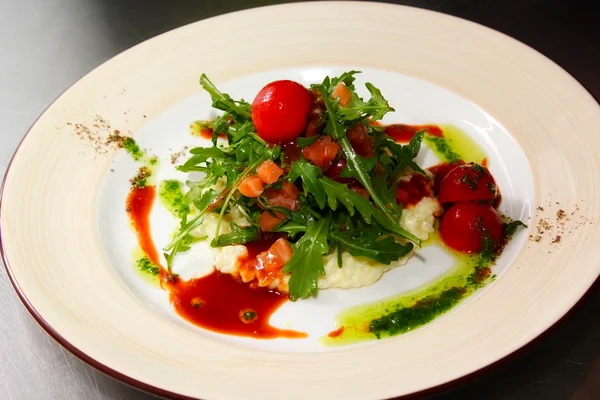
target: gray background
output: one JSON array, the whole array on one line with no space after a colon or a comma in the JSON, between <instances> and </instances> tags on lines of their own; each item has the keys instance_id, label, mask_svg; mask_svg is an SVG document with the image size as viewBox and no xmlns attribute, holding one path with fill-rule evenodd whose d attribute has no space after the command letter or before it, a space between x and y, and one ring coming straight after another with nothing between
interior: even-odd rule
<instances>
[{"instance_id":1,"label":"gray background","mask_svg":"<svg viewBox=\"0 0 600 400\"><path fill-rule=\"evenodd\" d=\"M228 1L92 0L0 0L0 174L4 173L12 153L32 122L61 92L96 66L122 51L144 40L187 23L231 11L283 1L233 0ZM485 398L490 399L600 399L600 286L596 284L574 310L541 338L511 357L471 377L442 389L453 391L440 394L440 399ZM2 270L0 274L0 399L149 399L153 398L103 375L80 361L58 345L40 328L23 307ZM478 22L508 34L532 46L557 62L584 84L596 99L600 98L600 36L598 15L592 8L594 1L524 0L520 1L423 0L394 2L441 11Z\"/></svg>"}]
</instances>

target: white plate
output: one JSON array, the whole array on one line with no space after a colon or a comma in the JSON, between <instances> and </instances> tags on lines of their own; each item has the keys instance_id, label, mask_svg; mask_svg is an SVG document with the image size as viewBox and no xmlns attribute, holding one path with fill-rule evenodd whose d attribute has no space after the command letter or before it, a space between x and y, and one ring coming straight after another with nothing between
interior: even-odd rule
<instances>
[{"instance_id":1,"label":"white plate","mask_svg":"<svg viewBox=\"0 0 600 400\"><path fill-rule=\"evenodd\" d=\"M577 82L549 60L523 45L496 32L462 20L422 10L381 4L324 2L261 8L207 20L161 35L114 58L75 84L40 117L20 146L5 179L0 216L3 254L11 280L33 316L62 344L98 368L122 380L155 393L205 398L302 398L313 397L378 398L407 394L440 385L486 366L522 346L556 322L582 296L599 274L598 252L593 245L600 237L596 220L600 212L594 189L598 181L600 140L594 133L600 122L600 108ZM424 266L416 260L406 267L392 271L370 289L322 291L318 299L286 304L272 319L273 324L310 332L309 339L261 341L214 334L187 324L173 313L164 293L145 286L131 270L131 250L135 243L123 208L129 180L136 167L125 154L95 148L93 141L80 139L77 122L91 129L93 135L105 135L113 129L132 132L139 143L164 160L158 179L176 174L167 161L171 152L191 143L187 125L210 114L208 98L198 86L199 73L206 72L226 93L249 99L263 85L279 76L309 83L350 68L361 69L398 110L386 121L410 123L452 123L462 128L486 150L492 172L503 191L505 212L514 218L532 218L528 234L522 233L509 245L495 269L498 280L434 323L409 334L370 344L324 351L315 339L332 329L334 316L343 308L417 286L442 273L450 264L431 249ZM154 239L160 248L175 222L157 207L152 216ZM539 242L525 240L543 218L554 226ZM187 261L189 265L211 265L204 252L195 251ZM555 221L559 208L570 214L562 226ZM550 242L561 234L560 243Z\"/></svg>"}]
</instances>

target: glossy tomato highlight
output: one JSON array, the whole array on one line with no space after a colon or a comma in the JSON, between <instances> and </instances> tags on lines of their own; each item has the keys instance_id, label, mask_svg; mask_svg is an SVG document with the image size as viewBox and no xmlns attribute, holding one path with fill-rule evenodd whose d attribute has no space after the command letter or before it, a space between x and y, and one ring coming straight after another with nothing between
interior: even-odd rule
<instances>
[{"instance_id":1,"label":"glossy tomato highlight","mask_svg":"<svg viewBox=\"0 0 600 400\"><path fill-rule=\"evenodd\" d=\"M439 203L444 203L466 201L493 200L498 194L498 190L494 179L486 167L473 163L468 163L454 168L444 177L440 184L438 199Z\"/></svg>"},{"instance_id":2,"label":"glossy tomato highlight","mask_svg":"<svg viewBox=\"0 0 600 400\"><path fill-rule=\"evenodd\" d=\"M503 223L494 208L487 204L482 204L474 202L458 202L448 209L441 220L439 232L442 239L447 246L455 250L466 253L478 253L488 249L494 251L496 250L503 240Z\"/></svg>"},{"instance_id":3,"label":"glossy tomato highlight","mask_svg":"<svg viewBox=\"0 0 600 400\"><path fill-rule=\"evenodd\" d=\"M292 141L303 132L307 124L309 113L313 105L313 96L302 84L289 80L278 80L270 83L259 91L252 104L252 120L259 136L266 141L276 143Z\"/></svg>"}]
</instances>

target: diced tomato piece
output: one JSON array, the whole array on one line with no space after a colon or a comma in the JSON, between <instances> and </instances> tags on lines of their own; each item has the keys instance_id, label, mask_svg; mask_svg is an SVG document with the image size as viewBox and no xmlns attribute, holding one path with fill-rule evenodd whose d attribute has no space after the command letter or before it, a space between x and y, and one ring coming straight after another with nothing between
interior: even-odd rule
<instances>
[{"instance_id":1,"label":"diced tomato piece","mask_svg":"<svg viewBox=\"0 0 600 400\"><path fill-rule=\"evenodd\" d=\"M270 211L264 211L260 216L258 221L260 229L264 232L270 232L281 222L286 219L284 215L278 212L271 212L276 215L272 215Z\"/></svg>"},{"instance_id":2,"label":"diced tomato piece","mask_svg":"<svg viewBox=\"0 0 600 400\"><path fill-rule=\"evenodd\" d=\"M244 196L249 197L258 197L263 193L264 189L263 182L259 177L255 175L251 175L244 179L239 185L238 189Z\"/></svg>"},{"instance_id":3,"label":"diced tomato piece","mask_svg":"<svg viewBox=\"0 0 600 400\"><path fill-rule=\"evenodd\" d=\"M294 184L286 181L282 185L280 189L271 188L267 189L265 193L268 198L267 204L271 206L278 206L286 208L292 210L296 210L299 205L298 201L299 191Z\"/></svg>"},{"instance_id":4,"label":"diced tomato piece","mask_svg":"<svg viewBox=\"0 0 600 400\"><path fill-rule=\"evenodd\" d=\"M266 184L271 184L275 182L280 178L284 171L271 160L266 160L257 167L256 171L259 178Z\"/></svg>"},{"instance_id":5,"label":"diced tomato piece","mask_svg":"<svg viewBox=\"0 0 600 400\"><path fill-rule=\"evenodd\" d=\"M406 181L401 181L396 192L396 202L403 205L404 207L418 203L423 197L433 197L434 194L433 189L433 181L424 175L416 173L412 175L410 180Z\"/></svg>"},{"instance_id":6,"label":"diced tomato piece","mask_svg":"<svg viewBox=\"0 0 600 400\"><path fill-rule=\"evenodd\" d=\"M347 131L346 133L350 142L356 153L364 157L369 158L374 156L373 143L372 138L368 135L366 127L363 123L360 123L355 126Z\"/></svg>"},{"instance_id":7,"label":"diced tomato piece","mask_svg":"<svg viewBox=\"0 0 600 400\"><path fill-rule=\"evenodd\" d=\"M323 136L312 144L302 149L302 154L306 159L310 161L315 165L324 169L327 169L336 157L341 148L342 147L329 136Z\"/></svg>"},{"instance_id":8,"label":"diced tomato piece","mask_svg":"<svg viewBox=\"0 0 600 400\"><path fill-rule=\"evenodd\" d=\"M339 102L340 106L345 107L347 106L351 99L351 92L347 86L342 82L341 82L337 84L332 93L332 97L335 99L339 99Z\"/></svg>"}]
</instances>

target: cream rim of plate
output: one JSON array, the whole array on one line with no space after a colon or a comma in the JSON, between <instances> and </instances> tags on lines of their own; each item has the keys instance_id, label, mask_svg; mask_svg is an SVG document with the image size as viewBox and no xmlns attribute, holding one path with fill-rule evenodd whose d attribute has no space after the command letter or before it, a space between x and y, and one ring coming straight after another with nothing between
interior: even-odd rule
<instances>
[{"instance_id":1,"label":"cream rim of plate","mask_svg":"<svg viewBox=\"0 0 600 400\"><path fill-rule=\"evenodd\" d=\"M287 398L386 398L413 393L452 381L490 364L520 348L558 321L584 294L600 273L598 253L600 207L594 186L600 181L600 137L595 133L600 123L600 107L584 88L556 64L521 43L485 27L442 14L401 6L354 2L314 2L260 8L209 19L171 31L124 52L88 74L56 100L34 124L20 146L5 178L0 214L3 258L14 286L31 313L54 338L83 359L112 376L156 394L192 398L278 398L284 393ZM314 65L355 65L358 59L363 66L410 75L453 91L483 108L511 133L528 157L534 176L536 207L558 202L565 211L578 207L587 222L563 236L560 244L528 243L501 277L473 302L451 315L417 332L371 346L308 354L257 351L204 338L159 316L139 302L112 271L103 254L94 224L99 188L115 153L97 154L90 144L68 131L67 122L93 121L100 114L116 129L135 132L156 115L198 91L198 72L205 71L216 83L267 70ZM536 213L530 222L531 233L543 214Z\"/></svg>"}]
</instances>

